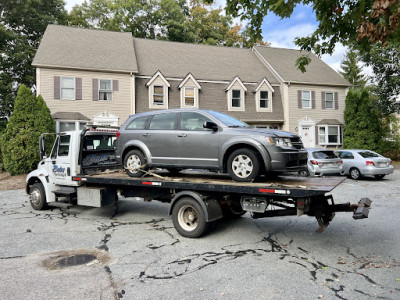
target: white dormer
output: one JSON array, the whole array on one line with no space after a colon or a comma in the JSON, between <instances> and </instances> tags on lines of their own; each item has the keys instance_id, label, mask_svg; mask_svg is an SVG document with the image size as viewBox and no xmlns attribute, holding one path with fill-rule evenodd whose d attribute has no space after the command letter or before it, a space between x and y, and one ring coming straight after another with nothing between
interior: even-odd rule
<instances>
[{"instance_id":1,"label":"white dormer","mask_svg":"<svg viewBox=\"0 0 400 300\"><path fill-rule=\"evenodd\" d=\"M179 85L178 87L180 90L181 108L199 108L199 91L201 88L200 84L198 82L190 72L182 81Z\"/></svg>"},{"instance_id":2,"label":"white dormer","mask_svg":"<svg viewBox=\"0 0 400 300\"><path fill-rule=\"evenodd\" d=\"M245 93L247 92L247 88L246 87L238 76L236 76L228 86L226 89L227 95L227 102L228 110L231 111L245 111Z\"/></svg>"},{"instance_id":3,"label":"white dormer","mask_svg":"<svg viewBox=\"0 0 400 300\"><path fill-rule=\"evenodd\" d=\"M168 109L168 88L170 88L170 84L160 71L157 71L147 83L146 86L148 87L149 97L149 108L156 109Z\"/></svg>"},{"instance_id":4,"label":"white dormer","mask_svg":"<svg viewBox=\"0 0 400 300\"><path fill-rule=\"evenodd\" d=\"M272 112L272 96L274 92L274 88L272 86L266 78L264 78L259 84L254 91L255 95L256 107L257 112Z\"/></svg>"}]
</instances>

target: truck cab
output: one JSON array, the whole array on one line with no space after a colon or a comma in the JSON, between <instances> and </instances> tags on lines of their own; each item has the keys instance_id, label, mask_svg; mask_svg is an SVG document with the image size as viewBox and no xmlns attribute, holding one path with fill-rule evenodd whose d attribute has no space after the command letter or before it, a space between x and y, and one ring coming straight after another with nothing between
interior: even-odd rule
<instances>
[{"instance_id":1,"label":"truck cab","mask_svg":"<svg viewBox=\"0 0 400 300\"><path fill-rule=\"evenodd\" d=\"M39 147L41 159L38 165L37 169L28 174L26 188L28 193L34 198L40 197L40 194L45 194L46 202L53 202L57 201L57 197L72 197L76 196L76 187L80 186L80 182L72 179L78 175L84 175L100 173L108 169L113 169L118 168L115 158L116 129L107 129L94 127L82 130L62 132L56 135L53 146L50 148L48 144L50 140L54 140L54 138L50 138L50 134L43 134L40 139ZM31 200L32 204L37 203L40 207L43 202L39 199ZM35 186L37 193L32 193L31 190ZM46 153L46 149L51 149L50 153Z\"/></svg>"}]
</instances>

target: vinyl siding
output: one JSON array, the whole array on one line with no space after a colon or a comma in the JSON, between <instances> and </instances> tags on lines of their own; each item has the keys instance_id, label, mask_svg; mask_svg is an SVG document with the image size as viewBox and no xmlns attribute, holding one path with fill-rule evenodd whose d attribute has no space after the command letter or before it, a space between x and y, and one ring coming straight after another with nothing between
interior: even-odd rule
<instances>
[{"instance_id":1,"label":"vinyl siding","mask_svg":"<svg viewBox=\"0 0 400 300\"><path fill-rule=\"evenodd\" d=\"M325 86L301 85L295 84L291 84L288 89L288 95L289 99L288 103L288 107L289 117L288 115L289 124L288 128L284 128L291 132L296 132L296 127L298 127L298 122L302 119L306 117L310 118L314 120L316 124L324 119L336 119L344 124L344 113L346 92L346 88ZM315 109L304 108L298 108L298 90L315 92ZM338 93L338 109L322 109L321 100L321 92L329 92Z\"/></svg>"},{"instance_id":2,"label":"vinyl siding","mask_svg":"<svg viewBox=\"0 0 400 300\"><path fill-rule=\"evenodd\" d=\"M130 75L126 74L95 72L72 70L62 70L41 68L37 73L39 77L40 87L38 91L44 99L51 112L51 113L62 112L79 112L91 119L95 116L106 111L118 117L118 123L121 124L134 112L131 102L133 94ZM82 100L70 100L54 99L54 76L82 78ZM118 91L113 91L112 101L93 101L92 88L92 79L103 79L118 80Z\"/></svg>"}]
</instances>

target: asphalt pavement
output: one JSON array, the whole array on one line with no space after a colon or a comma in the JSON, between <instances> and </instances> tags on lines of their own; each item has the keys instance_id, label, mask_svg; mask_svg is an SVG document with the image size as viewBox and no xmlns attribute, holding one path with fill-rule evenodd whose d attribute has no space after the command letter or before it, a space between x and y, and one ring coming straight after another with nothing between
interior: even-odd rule
<instances>
[{"instance_id":1,"label":"asphalt pavement","mask_svg":"<svg viewBox=\"0 0 400 300\"><path fill-rule=\"evenodd\" d=\"M23 190L0 192L0 299L376 299L400 299L400 172L398 171L382 180L366 179L355 181L347 179L331 192L336 203L355 202L364 197L369 197L373 202L368 219L354 221L351 213L338 213L328 228L322 234L314 232L318 226L315 219L307 216L294 216L252 220L248 214L238 219L218 222L211 233L199 239L182 238L173 227L168 211L168 204L156 202L142 202L130 199L120 199L117 206L100 208L76 207L58 208L37 212L30 207L28 197ZM67 266L83 258L92 259L83 265ZM76 260L62 265L71 257Z\"/></svg>"}]
</instances>

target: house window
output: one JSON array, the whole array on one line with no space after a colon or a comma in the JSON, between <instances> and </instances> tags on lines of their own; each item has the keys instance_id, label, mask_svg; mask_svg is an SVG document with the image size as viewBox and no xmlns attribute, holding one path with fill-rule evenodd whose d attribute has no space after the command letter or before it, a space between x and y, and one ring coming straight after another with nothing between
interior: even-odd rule
<instances>
[{"instance_id":1,"label":"house window","mask_svg":"<svg viewBox=\"0 0 400 300\"><path fill-rule=\"evenodd\" d=\"M231 92L231 104L232 108L241 108L241 90L233 89Z\"/></svg>"},{"instance_id":2,"label":"house window","mask_svg":"<svg viewBox=\"0 0 400 300\"><path fill-rule=\"evenodd\" d=\"M153 88L153 105L164 105L164 86L162 85L154 85Z\"/></svg>"},{"instance_id":3,"label":"house window","mask_svg":"<svg viewBox=\"0 0 400 300\"><path fill-rule=\"evenodd\" d=\"M99 79L99 100L110 101L112 100L112 82L111 80Z\"/></svg>"},{"instance_id":4,"label":"house window","mask_svg":"<svg viewBox=\"0 0 400 300\"><path fill-rule=\"evenodd\" d=\"M322 145L337 145L341 144L341 130L340 126L320 126L318 132L319 144Z\"/></svg>"},{"instance_id":5,"label":"house window","mask_svg":"<svg viewBox=\"0 0 400 300\"><path fill-rule=\"evenodd\" d=\"M268 91L260 91L260 108L268 109L269 107L269 95Z\"/></svg>"},{"instance_id":6,"label":"house window","mask_svg":"<svg viewBox=\"0 0 400 300\"><path fill-rule=\"evenodd\" d=\"M184 106L190 107L194 107L195 105L195 88L193 87L184 87Z\"/></svg>"},{"instance_id":7,"label":"house window","mask_svg":"<svg viewBox=\"0 0 400 300\"><path fill-rule=\"evenodd\" d=\"M69 131L71 131L75 130L75 122L60 122L60 132Z\"/></svg>"},{"instance_id":8,"label":"house window","mask_svg":"<svg viewBox=\"0 0 400 300\"><path fill-rule=\"evenodd\" d=\"M325 108L328 109L334 109L334 94L332 92L328 92L326 93L325 94Z\"/></svg>"},{"instance_id":9,"label":"house window","mask_svg":"<svg viewBox=\"0 0 400 300\"><path fill-rule=\"evenodd\" d=\"M302 91L302 108L311 108L311 92L309 91Z\"/></svg>"},{"instance_id":10,"label":"house window","mask_svg":"<svg viewBox=\"0 0 400 300\"><path fill-rule=\"evenodd\" d=\"M61 85L60 83L61 91L61 99L70 100L75 100L75 78L73 77L61 77Z\"/></svg>"}]
</instances>

